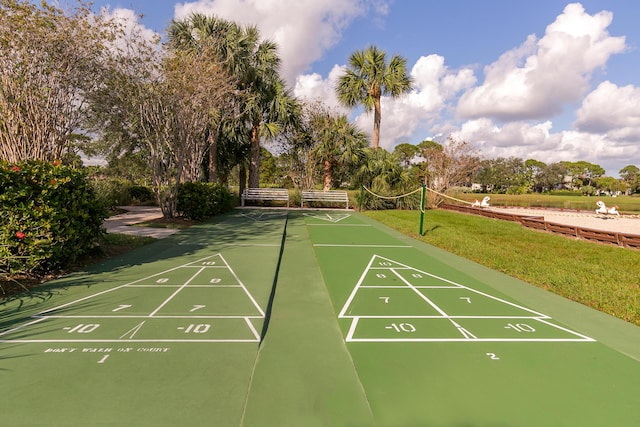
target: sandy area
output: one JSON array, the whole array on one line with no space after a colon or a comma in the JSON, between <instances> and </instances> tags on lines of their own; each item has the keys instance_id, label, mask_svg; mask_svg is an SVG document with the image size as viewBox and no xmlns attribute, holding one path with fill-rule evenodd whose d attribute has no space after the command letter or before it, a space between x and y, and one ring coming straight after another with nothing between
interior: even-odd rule
<instances>
[{"instance_id":1,"label":"sandy area","mask_svg":"<svg viewBox=\"0 0 640 427\"><path fill-rule=\"evenodd\" d=\"M636 215L624 215L618 216L595 214L595 208L593 212L584 211L576 212L576 211L548 209L534 209L495 207L491 207L486 209L488 209L500 212L509 213L520 215L543 216L545 221L567 225L577 226L590 229L640 235L640 216Z\"/></svg>"}]
</instances>

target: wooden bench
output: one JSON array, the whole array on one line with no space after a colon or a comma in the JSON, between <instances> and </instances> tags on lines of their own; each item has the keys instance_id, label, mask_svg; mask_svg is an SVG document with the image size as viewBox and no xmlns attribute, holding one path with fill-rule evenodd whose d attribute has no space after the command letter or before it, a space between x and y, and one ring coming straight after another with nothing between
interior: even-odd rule
<instances>
[{"instance_id":1,"label":"wooden bench","mask_svg":"<svg viewBox=\"0 0 640 427\"><path fill-rule=\"evenodd\" d=\"M279 188L245 188L241 196L241 206L245 206L245 201L286 201L288 208L289 206L289 193L287 189Z\"/></svg>"},{"instance_id":2,"label":"wooden bench","mask_svg":"<svg viewBox=\"0 0 640 427\"><path fill-rule=\"evenodd\" d=\"M301 207L304 207L305 202L309 203L310 202L338 203L345 203L345 209L348 209L348 205L349 201L347 192L337 190L329 191L307 190L303 190L301 196Z\"/></svg>"}]
</instances>

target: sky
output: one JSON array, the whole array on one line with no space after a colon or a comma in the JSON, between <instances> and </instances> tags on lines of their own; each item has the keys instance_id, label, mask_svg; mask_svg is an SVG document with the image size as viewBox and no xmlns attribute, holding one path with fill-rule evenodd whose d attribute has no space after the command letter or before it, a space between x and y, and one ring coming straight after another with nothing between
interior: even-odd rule
<instances>
[{"instance_id":1,"label":"sky","mask_svg":"<svg viewBox=\"0 0 640 427\"><path fill-rule=\"evenodd\" d=\"M416 144L426 139L444 143L450 137L472 143L483 158L514 157L539 160L548 164L560 161L587 161L602 166L608 176L617 177L619 170L628 165L640 166L640 24L640 3L636 0L585 0L574 3L556 0L206 0L177 2L168 0L94 0L94 9L108 7L108 13L162 35L172 19L181 20L196 12L257 26L262 36L277 43L282 61L281 72L295 96L310 100L321 99L327 104L340 108L334 89L337 78L344 70L351 53L374 45L386 52L388 59L395 54L406 58L408 71L415 82L412 91L399 99L383 97L380 145L390 151L401 142ZM369 136L373 127L373 116L359 109L343 110Z\"/></svg>"}]
</instances>

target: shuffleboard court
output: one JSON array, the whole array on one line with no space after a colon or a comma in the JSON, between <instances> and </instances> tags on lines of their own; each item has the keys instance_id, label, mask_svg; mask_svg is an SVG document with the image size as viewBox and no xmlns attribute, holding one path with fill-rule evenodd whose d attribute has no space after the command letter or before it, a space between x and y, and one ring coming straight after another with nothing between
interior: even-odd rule
<instances>
[{"instance_id":1,"label":"shuffleboard court","mask_svg":"<svg viewBox=\"0 0 640 427\"><path fill-rule=\"evenodd\" d=\"M85 271L51 282L32 294L0 305L0 420L10 426L239 426L243 427L320 426L402 427L407 426L640 426L640 328L566 300L402 235L358 213L347 211L241 209Z\"/></svg>"},{"instance_id":2,"label":"shuffleboard court","mask_svg":"<svg viewBox=\"0 0 640 427\"><path fill-rule=\"evenodd\" d=\"M607 425L626 426L640 425L640 364L637 328L436 249L404 237L359 214L352 213L335 222L330 214L318 212L315 216L308 213L304 217L342 332L377 423L382 426L597 426ZM617 337L621 328L630 334L617 341L608 336L607 328ZM637 340L630 351L628 339Z\"/></svg>"},{"instance_id":3,"label":"shuffleboard court","mask_svg":"<svg viewBox=\"0 0 640 427\"><path fill-rule=\"evenodd\" d=\"M242 211L226 216L223 221L196 227L144 248L117 263L106 264L97 271L75 274L44 289L35 298L12 301L0 308L0 374L4 399L0 399L0 409L3 426L77 426L104 425L150 426L201 425L240 425L265 319L265 312L273 285L286 221L286 211Z\"/></svg>"}]
</instances>

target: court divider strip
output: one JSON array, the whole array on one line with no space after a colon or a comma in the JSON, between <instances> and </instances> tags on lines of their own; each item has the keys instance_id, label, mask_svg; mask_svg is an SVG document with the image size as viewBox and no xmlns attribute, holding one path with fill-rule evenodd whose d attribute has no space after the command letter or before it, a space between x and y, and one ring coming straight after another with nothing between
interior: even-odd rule
<instances>
[{"instance_id":1,"label":"court divider strip","mask_svg":"<svg viewBox=\"0 0 640 427\"><path fill-rule=\"evenodd\" d=\"M268 329L272 311L273 304L275 296L279 273L284 250L285 244L286 242L287 228L289 216L288 211L285 217L285 222L281 240L281 243L273 282L268 301L265 311L265 315L262 330L260 335L260 339L259 346L261 346L266 336Z\"/></svg>"}]
</instances>

